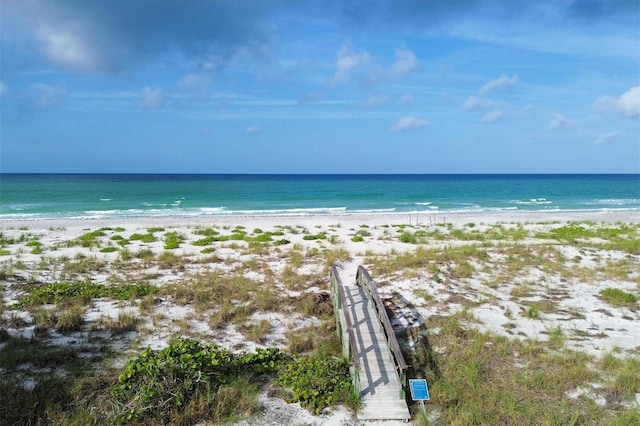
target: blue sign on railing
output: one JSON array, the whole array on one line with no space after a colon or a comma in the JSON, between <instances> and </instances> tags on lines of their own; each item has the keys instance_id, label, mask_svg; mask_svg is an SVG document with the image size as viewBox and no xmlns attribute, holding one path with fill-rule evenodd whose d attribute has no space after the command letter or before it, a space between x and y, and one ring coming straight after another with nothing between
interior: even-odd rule
<instances>
[{"instance_id":1,"label":"blue sign on railing","mask_svg":"<svg viewBox=\"0 0 640 426\"><path fill-rule=\"evenodd\" d=\"M427 379L410 379L409 382L410 389L412 400L417 401L424 401L430 399L429 394L428 386L426 380Z\"/></svg>"}]
</instances>

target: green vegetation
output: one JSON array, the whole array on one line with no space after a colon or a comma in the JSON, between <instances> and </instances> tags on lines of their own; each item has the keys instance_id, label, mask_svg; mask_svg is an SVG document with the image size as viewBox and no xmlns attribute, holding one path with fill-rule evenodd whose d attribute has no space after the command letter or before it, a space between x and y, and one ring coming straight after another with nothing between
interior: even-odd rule
<instances>
[{"instance_id":1,"label":"green vegetation","mask_svg":"<svg viewBox=\"0 0 640 426\"><path fill-rule=\"evenodd\" d=\"M145 234L133 233L129 238L130 241L140 241L144 243L151 243L156 241L157 240L153 233L149 233Z\"/></svg>"},{"instance_id":2,"label":"green vegetation","mask_svg":"<svg viewBox=\"0 0 640 426\"><path fill-rule=\"evenodd\" d=\"M609 287L600 291L602 298L612 305L617 307L624 306L632 307L638 302L639 298L635 295L631 293L615 288Z\"/></svg>"},{"instance_id":3,"label":"green vegetation","mask_svg":"<svg viewBox=\"0 0 640 426\"><path fill-rule=\"evenodd\" d=\"M599 298L609 304L598 311L628 321L637 319L640 282L638 273L640 230L636 224L575 223L513 224L353 226L347 238L356 243L377 239L369 252L348 252L336 227L277 226L271 229L223 226L180 228L180 233L158 227L131 234L123 228L103 228L62 243L22 230L0 231L0 291L14 304L0 306L0 424L219 424L244 419L261 409L256 396L269 384L269 392L299 403L316 413L335 403L358 407L335 331L333 307L326 291L328 266L346 260L365 264L383 290L389 312L404 312L408 320L426 324L401 332L418 340L406 345L411 377L428 377L437 424L574 424L623 425L640 423L640 412L634 404L640 381L640 364L633 348L617 349L599 358L574 350L583 340L607 338L607 330L579 330L568 320L586 318L590 310L571 303L575 289L596 293L604 281L611 287L599 291ZM213 334L222 336L230 330L241 334L245 342L276 342L289 352L234 354L202 343ZM157 330L185 336L162 350L146 350L138 345ZM485 307L506 318L500 331L509 338L479 331ZM265 313L297 318L283 337ZM24 339L8 335L5 328L34 328L34 338ZM277 357L279 367L246 361L251 356ZM519 321L539 326L544 331L532 337ZM104 304L120 311L117 317L96 313ZM384 251L384 242L407 242L397 250ZM399 295L391 285L400 280L410 283ZM122 364L123 357L131 360L121 372L110 366ZM65 346L54 346L59 333L65 334ZM34 250L42 256L21 256ZM436 314L420 318L425 309ZM64 251L73 245L87 248Z\"/></svg>"},{"instance_id":4,"label":"green vegetation","mask_svg":"<svg viewBox=\"0 0 640 426\"><path fill-rule=\"evenodd\" d=\"M156 292L157 288L147 284L139 284L115 286L111 286L89 282L61 282L46 285L33 289L29 294L21 298L13 307L17 308L47 304L53 304L65 301L76 301L85 304L94 298L111 297L120 300L130 300L148 295Z\"/></svg>"},{"instance_id":5,"label":"green vegetation","mask_svg":"<svg viewBox=\"0 0 640 426\"><path fill-rule=\"evenodd\" d=\"M163 248L166 250L170 250L179 248L181 243L184 241L184 236L176 232L168 232L164 234L165 243Z\"/></svg>"},{"instance_id":6,"label":"green vegetation","mask_svg":"<svg viewBox=\"0 0 640 426\"><path fill-rule=\"evenodd\" d=\"M324 408L340 402L354 407L358 404L352 388L348 362L340 358L330 358L323 356L301 357L286 365L278 376L278 383L291 389L290 401L299 402L316 414L320 414Z\"/></svg>"},{"instance_id":7,"label":"green vegetation","mask_svg":"<svg viewBox=\"0 0 640 426\"><path fill-rule=\"evenodd\" d=\"M326 233L322 232L315 234L308 234L303 236L303 240L311 241L314 240L323 240L327 238L327 237Z\"/></svg>"},{"instance_id":8,"label":"green vegetation","mask_svg":"<svg viewBox=\"0 0 640 426\"><path fill-rule=\"evenodd\" d=\"M221 410L211 413L207 407L233 388L233 394L238 396L247 391L237 385L254 382L260 375L277 373L287 356L277 349L260 349L255 353L244 353L236 356L228 351L187 339L179 339L161 351L148 349L126 365L117 382L111 389L111 394L116 404L117 418L123 421L165 422L172 419L182 424L189 424L202 419L217 421L239 414L248 414L235 412L240 407L230 400Z\"/></svg>"},{"instance_id":9,"label":"green vegetation","mask_svg":"<svg viewBox=\"0 0 640 426\"><path fill-rule=\"evenodd\" d=\"M462 316L456 315L448 318L434 318L427 323L428 328L440 329L440 333L419 337L418 349L406 354L412 366L411 375L427 378L433 400L440 409L439 421L443 424L623 424L628 419L637 419L640 413L636 408L626 408L625 404L638 392L640 380L640 361L636 358L619 359L613 356L607 358L605 373L593 368L593 358L583 353L563 349L561 344L555 346L558 350L549 350L546 343L533 340L515 340L480 332L463 325ZM591 389L595 393L607 396L607 407L600 406L585 396L576 398L569 395L577 389ZM551 330L556 339L561 339L561 331ZM432 347L439 347L438 352L432 351Z\"/></svg>"}]
</instances>

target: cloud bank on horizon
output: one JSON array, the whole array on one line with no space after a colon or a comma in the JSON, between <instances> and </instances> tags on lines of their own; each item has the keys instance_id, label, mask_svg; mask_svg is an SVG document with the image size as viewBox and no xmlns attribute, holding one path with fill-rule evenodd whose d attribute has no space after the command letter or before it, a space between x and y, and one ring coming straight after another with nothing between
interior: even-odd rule
<instances>
[{"instance_id":1,"label":"cloud bank on horizon","mask_svg":"<svg viewBox=\"0 0 640 426\"><path fill-rule=\"evenodd\" d=\"M405 0L293 1L229 0L214 1L123 0L101 1L71 0L6 0L0 9L1 36L0 93L0 172L399 173L617 173L640 173L640 4L634 0L505 0L487 1Z\"/></svg>"}]
</instances>

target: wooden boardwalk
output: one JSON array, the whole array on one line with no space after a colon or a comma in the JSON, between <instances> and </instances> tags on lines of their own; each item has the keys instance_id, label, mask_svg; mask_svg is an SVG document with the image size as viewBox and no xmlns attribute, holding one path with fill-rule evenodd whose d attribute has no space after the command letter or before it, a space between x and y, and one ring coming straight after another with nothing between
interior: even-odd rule
<instances>
[{"instance_id":1,"label":"wooden boardwalk","mask_svg":"<svg viewBox=\"0 0 640 426\"><path fill-rule=\"evenodd\" d=\"M357 417L361 420L407 420L411 417L405 400L401 382L390 350L373 302L368 296L364 288L349 280L345 280L343 284L345 299L345 307L354 331L355 346L352 350L357 357L359 366L360 393L362 405Z\"/></svg>"}]
</instances>

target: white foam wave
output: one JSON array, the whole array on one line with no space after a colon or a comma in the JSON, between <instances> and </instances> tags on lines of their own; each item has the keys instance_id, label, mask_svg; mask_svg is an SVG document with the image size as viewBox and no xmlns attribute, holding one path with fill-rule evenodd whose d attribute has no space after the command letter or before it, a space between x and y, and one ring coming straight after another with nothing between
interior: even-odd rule
<instances>
[{"instance_id":1,"label":"white foam wave","mask_svg":"<svg viewBox=\"0 0 640 426\"><path fill-rule=\"evenodd\" d=\"M512 203L522 205L545 205L550 204L553 202L545 198L531 198L533 199L523 200L515 200L509 201Z\"/></svg>"}]
</instances>

